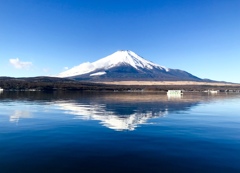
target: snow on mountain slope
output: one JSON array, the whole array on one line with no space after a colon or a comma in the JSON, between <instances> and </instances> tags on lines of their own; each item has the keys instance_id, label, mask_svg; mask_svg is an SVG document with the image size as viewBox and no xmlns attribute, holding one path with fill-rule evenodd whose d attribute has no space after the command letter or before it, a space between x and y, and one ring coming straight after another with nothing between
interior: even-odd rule
<instances>
[{"instance_id":1,"label":"snow on mountain slope","mask_svg":"<svg viewBox=\"0 0 240 173\"><path fill-rule=\"evenodd\" d=\"M86 62L72 68L59 74L57 77L69 77L76 76L93 72L99 69L101 71L105 70L122 65L129 65L138 70L141 69L146 69L150 70L154 68L155 68L166 71L168 73L169 69L146 60L135 53L131 51L127 50L122 50L114 53L106 57L96 61L92 63ZM102 71L101 75L105 73L103 72Z\"/></svg>"}]
</instances>

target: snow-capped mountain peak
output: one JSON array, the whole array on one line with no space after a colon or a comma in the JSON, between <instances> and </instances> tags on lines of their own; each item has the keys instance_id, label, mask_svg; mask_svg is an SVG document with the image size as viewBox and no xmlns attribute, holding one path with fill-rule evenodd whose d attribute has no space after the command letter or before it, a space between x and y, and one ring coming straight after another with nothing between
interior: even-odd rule
<instances>
[{"instance_id":1,"label":"snow-capped mountain peak","mask_svg":"<svg viewBox=\"0 0 240 173\"><path fill-rule=\"evenodd\" d=\"M83 63L70 69L59 74L58 77L68 77L86 74L89 73L94 72L97 70L101 70L101 72L96 74L102 75L105 74L104 71L114 67L117 67L121 65L126 65L131 66L137 70L142 69L146 69L150 70L154 68L157 68L163 70L167 72L168 68L163 67L146 60L140 56L133 52L129 50L120 50L108 56L98 60L92 63L89 62Z\"/></svg>"},{"instance_id":2,"label":"snow-capped mountain peak","mask_svg":"<svg viewBox=\"0 0 240 173\"><path fill-rule=\"evenodd\" d=\"M119 64L126 64L130 65L135 68L137 69L142 68L146 68L151 69L154 67L160 67L167 70L165 67L162 67L158 65L146 60L140 56L133 52L129 50L120 50L104 58L97 61L96 60L96 64L100 64L103 62L107 62L107 66L116 66Z\"/></svg>"},{"instance_id":3,"label":"snow-capped mountain peak","mask_svg":"<svg viewBox=\"0 0 240 173\"><path fill-rule=\"evenodd\" d=\"M129 50L120 50L110 55L91 63L89 62L83 63L70 69L59 74L57 77L65 77L74 79L78 80L89 81L137 81L135 80L142 81L200 81L201 79L185 71L176 69L169 69L159 65L153 63L145 59L133 52Z\"/></svg>"}]
</instances>

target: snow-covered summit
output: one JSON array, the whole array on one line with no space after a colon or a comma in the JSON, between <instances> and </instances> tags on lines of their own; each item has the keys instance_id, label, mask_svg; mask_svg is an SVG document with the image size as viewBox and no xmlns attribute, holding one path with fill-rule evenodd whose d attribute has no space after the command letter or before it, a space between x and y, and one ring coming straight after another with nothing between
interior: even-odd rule
<instances>
[{"instance_id":1,"label":"snow-covered summit","mask_svg":"<svg viewBox=\"0 0 240 173\"><path fill-rule=\"evenodd\" d=\"M83 63L70 69L59 74L58 77L68 77L81 75L93 72L100 70L100 72L96 74L102 75L106 73L104 71L114 67L117 67L123 65L128 65L138 70L142 69L146 69L150 70L154 68L155 68L166 71L166 73L169 69L146 60L140 56L133 52L129 50L120 50L108 56L98 60L92 63L89 62Z\"/></svg>"},{"instance_id":2,"label":"snow-covered summit","mask_svg":"<svg viewBox=\"0 0 240 173\"><path fill-rule=\"evenodd\" d=\"M92 64L95 64L100 66L102 65L105 67L110 67L124 64L126 65L130 65L135 68L137 69L142 68L152 69L154 67L158 67L165 68L158 65L146 60L140 56L133 52L129 50L120 50L108 56L97 61Z\"/></svg>"},{"instance_id":3,"label":"snow-covered summit","mask_svg":"<svg viewBox=\"0 0 240 173\"><path fill-rule=\"evenodd\" d=\"M98 82L107 81L166 81L201 81L201 79L185 71L177 69L169 69L151 62L145 59L133 52L129 50L120 50L110 55L91 63L89 62L83 63L70 69L59 74L57 77L70 78L77 80L88 81L100 81Z\"/></svg>"}]
</instances>

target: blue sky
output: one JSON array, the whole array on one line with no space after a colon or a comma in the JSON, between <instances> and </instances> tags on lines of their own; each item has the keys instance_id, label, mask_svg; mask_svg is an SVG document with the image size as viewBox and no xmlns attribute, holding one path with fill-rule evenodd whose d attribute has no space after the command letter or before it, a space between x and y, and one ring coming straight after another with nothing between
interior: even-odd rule
<instances>
[{"instance_id":1,"label":"blue sky","mask_svg":"<svg viewBox=\"0 0 240 173\"><path fill-rule=\"evenodd\" d=\"M0 0L0 76L10 76L17 77L51 75L57 74L67 69L85 62L91 62L104 57L116 51L125 49L133 51L146 59L163 66L185 70L201 78L208 78L221 81L240 82L240 0L20 0Z\"/></svg>"}]
</instances>

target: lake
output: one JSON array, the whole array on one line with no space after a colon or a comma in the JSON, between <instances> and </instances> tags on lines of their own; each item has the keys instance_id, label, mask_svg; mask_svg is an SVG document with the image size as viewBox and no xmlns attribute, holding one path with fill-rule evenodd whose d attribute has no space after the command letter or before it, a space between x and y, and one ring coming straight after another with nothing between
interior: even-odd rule
<instances>
[{"instance_id":1,"label":"lake","mask_svg":"<svg viewBox=\"0 0 240 173\"><path fill-rule=\"evenodd\" d=\"M95 173L100 172L111 173L135 172L139 173L158 172L171 172L240 173L240 94L228 94L186 93L178 97L169 97L165 94L155 93L128 93L66 92L0 92L0 173Z\"/></svg>"}]
</instances>

